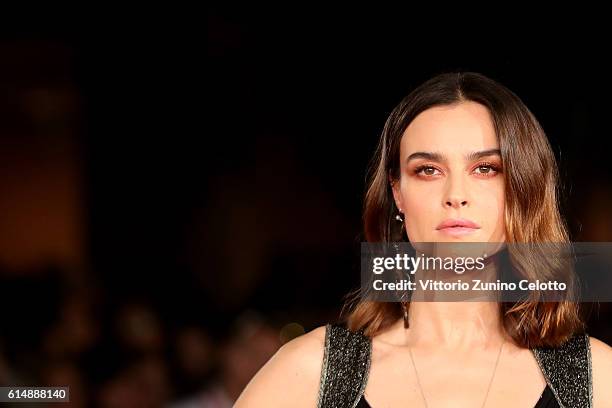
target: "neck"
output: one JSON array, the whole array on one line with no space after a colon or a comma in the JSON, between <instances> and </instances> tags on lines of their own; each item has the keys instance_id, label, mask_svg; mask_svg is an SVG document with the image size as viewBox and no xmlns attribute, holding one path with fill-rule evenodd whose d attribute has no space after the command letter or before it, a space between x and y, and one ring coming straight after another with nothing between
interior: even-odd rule
<instances>
[{"instance_id":1,"label":"neck","mask_svg":"<svg viewBox=\"0 0 612 408\"><path fill-rule=\"evenodd\" d=\"M416 345L424 344L455 349L470 349L487 347L499 343L503 338L503 328L500 318L499 306L497 302L412 302L409 307L409 329L410 341Z\"/></svg>"},{"instance_id":2,"label":"neck","mask_svg":"<svg viewBox=\"0 0 612 408\"><path fill-rule=\"evenodd\" d=\"M418 288L409 307L408 317L409 321L410 340L413 344L434 345L438 347L446 347L450 349L468 349L494 347L506 338L500 314L499 303L495 301L495 294L490 293L478 302L473 291L462 297L463 301L452 301L448 292L442 292L441 296L434 294L433 299L438 301L421 301L430 296L421 294ZM473 279L479 279L486 282L495 280L497 276L497 266L494 262L488 263L482 271L472 271L463 275L446 276L435 273L433 277L429 271L427 278L448 281L456 280L458 276L465 282L469 282ZM425 274L418 274L420 279L426 279Z\"/></svg>"}]
</instances>

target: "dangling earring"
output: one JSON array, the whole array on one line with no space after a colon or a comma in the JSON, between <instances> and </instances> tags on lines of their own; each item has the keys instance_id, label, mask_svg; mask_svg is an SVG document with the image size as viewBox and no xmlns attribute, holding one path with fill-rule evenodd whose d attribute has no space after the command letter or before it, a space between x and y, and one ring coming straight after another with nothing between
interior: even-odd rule
<instances>
[{"instance_id":1,"label":"dangling earring","mask_svg":"<svg viewBox=\"0 0 612 408\"><path fill-rule=\"evenodd\" d=\"M404 222L404 218L402 217L402 213L403 214L401 209L399 209L399 213L395 216L395 220L398 221L398 222L400 226L400 232L399 241L403 241L404 227L405 229Z\"/></svg>"},{"instance_id":2,"label":"dangling earring","mask_svg":"<svg viewBox=\"0 0 612 408\"><path fill-rule=\"evenodd\" d=\"M403 292L400 298L400 302L402 309L404 323L404 327L406 330L409 326L408 317L407 302L404 300L409 296L407 292ZM403 210L399 209L400 214L396 215L395 219L403 224L404 220L401 215L402 211ZM395 248L398 252L399 254L399 246L395 243ZM403 230L403 226L402 224L402 228ZM407 278L410 279L410 277Z\"/></svg>"},{"instance_id":3,"label":"dangling earring","mask_svg":"<svg viewBox=\"0 0 612 408\"><path fill-rule=\"evenodd\" d=\"M404 328L406 329L409 327L408 318L407 302L401 302L402 312L403 310Z\"/></svg>"}]
</instances>

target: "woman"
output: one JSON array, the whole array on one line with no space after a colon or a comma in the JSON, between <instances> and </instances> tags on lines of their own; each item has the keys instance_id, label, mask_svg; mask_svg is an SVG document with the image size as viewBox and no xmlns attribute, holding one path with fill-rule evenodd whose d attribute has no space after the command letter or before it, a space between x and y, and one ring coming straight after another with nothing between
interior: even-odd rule
<instances>
[{"instance_id":1,"label":"woman","mask_svg":"<svg viewBox=\"0 0 612 408\"><path fill-rule=\"evenodd\" d=\"M493 302L441 302L383 303L362 299L353 307L344 327L336 324L320 327L284 345L250 382L235 405L239 407L443 407L556 407L612 407L612 349L604 343L586 335L577 308L579 304L564 301L542 303L535 300L512 304ZM557 198L557 170L554 155L538 122L515 94L487 77L474 73L445 73L419 86L394 109L384 126L364 204L364 226L367 242L392 242L404 239L413 242L569 242L567 231L559 213ZM467 223L463 228L440 228L446 220L460 220Z\"/></svg>"}]
</instances>

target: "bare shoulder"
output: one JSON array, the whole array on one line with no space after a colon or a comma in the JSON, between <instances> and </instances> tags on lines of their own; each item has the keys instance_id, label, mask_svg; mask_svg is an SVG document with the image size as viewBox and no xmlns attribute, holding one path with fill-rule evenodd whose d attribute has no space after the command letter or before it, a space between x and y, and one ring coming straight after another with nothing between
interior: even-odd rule
<instances>
[{"instance_id":1,"label":"bare shoulder","mask_svg":"<svg viewBox=\"0 0 612 408\"><path fill-rule=\"evenodd\" d=\"M321 326L284 344L258 372L249 383L236 402L235 408L250 407L316 407L324 349L326 328Z\"/></svg>"},{"instance_id":2,"label":"bare shoulder","mask_svg":"<svg viewBox=\"0 0 612 408\"><path fill-rule=\"evenodd\" d=\"M612 347L598 339L590 337L591 354L593 378L593 404L595 408L612 408L612 388L608 385L612 384Z\"/></svg>"}]
</instances>

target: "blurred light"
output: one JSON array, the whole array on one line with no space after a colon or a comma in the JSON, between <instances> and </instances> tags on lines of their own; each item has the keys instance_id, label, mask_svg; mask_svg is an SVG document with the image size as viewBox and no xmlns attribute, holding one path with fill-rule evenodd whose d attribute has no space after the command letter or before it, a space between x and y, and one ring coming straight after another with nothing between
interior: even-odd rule
<instances>
[{"instance_id":1,"label":"blurred light","mask_svg":"<svg viewBox=\"0 0 612 408\"><path fill-rule=\"evenodd\" d=\"M300 336L304 334L305 330L303 326L297 323L293 322L286 325L280 330L280 339L283 345L284 344L295 338Z\"/></svg>"}]
</instances>

